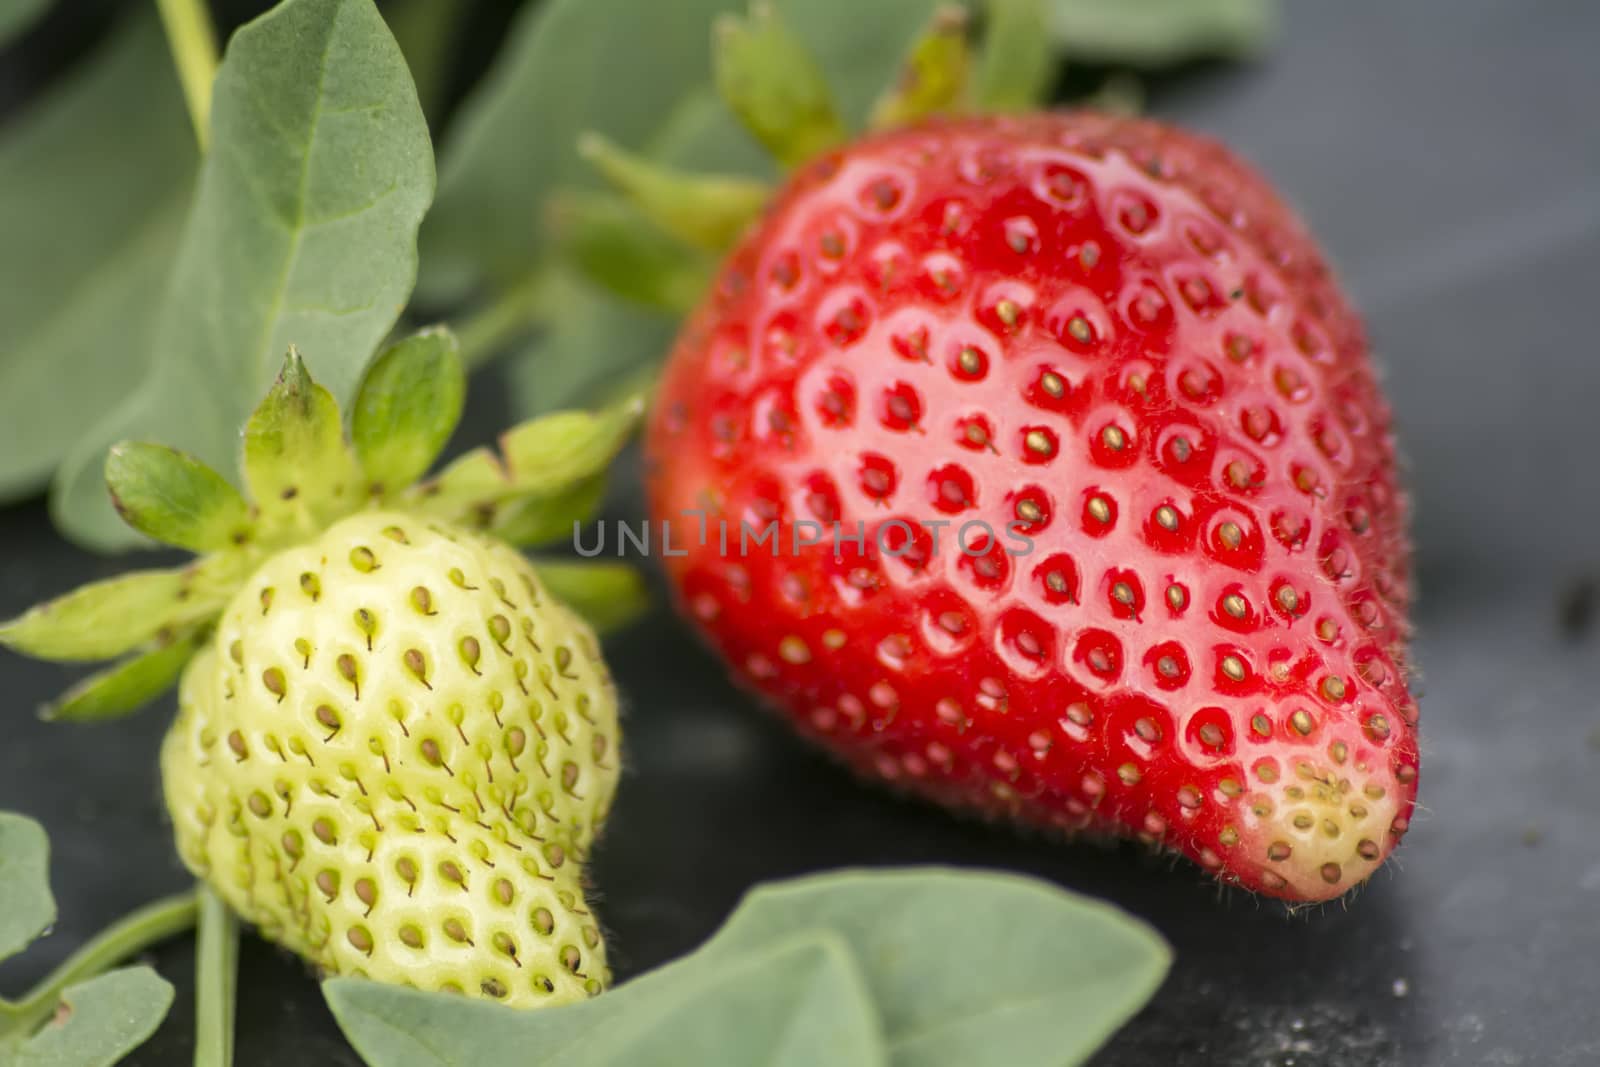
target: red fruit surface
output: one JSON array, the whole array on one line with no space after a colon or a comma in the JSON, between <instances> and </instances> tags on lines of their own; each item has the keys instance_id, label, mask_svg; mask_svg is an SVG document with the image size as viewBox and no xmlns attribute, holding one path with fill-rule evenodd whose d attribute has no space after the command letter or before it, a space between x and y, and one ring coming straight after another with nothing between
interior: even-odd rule
<instances>
[{"instance_id":1,"label":"red fruit surface","mask_svg":"<svg viewBox=\"0 0 1600 1067\"><path fill-rule=\"evenodd\" d=\"M1081 114L947 121L874 137L804 166L727 261L713 290L682 332L667 369L647 441L652 514L673 527L666 565L684 609L743 680L857 769L947 805L1065 830L1113 831L1177 850L1224 881L1290 900L1330 899L1366 879L1396 845L1412 817L1417 777L1416 708L1407 688L1408 545L1388 410L1374 379L1361 326L1307 232L1264 182L1217 144L1154 122ZM835 538L794 549L800 520L868 530L864 546ZM740 546L740 523L756 533L775 520L778 541Z\"/></svg>"}]
</instances>

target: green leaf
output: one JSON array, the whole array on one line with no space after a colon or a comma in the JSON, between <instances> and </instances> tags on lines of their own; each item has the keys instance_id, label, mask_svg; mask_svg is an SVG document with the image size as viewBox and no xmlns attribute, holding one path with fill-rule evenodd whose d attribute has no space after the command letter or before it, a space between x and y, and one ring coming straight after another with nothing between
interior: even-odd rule
<instances>
[{"instance_id":1,"label":"green leaf","mask_svg":"<svg viewBox=\"0 0 1600 1067\"><path fill-rule=\"evenodd\" d=\"M444 519L482 527L492 524L497 508L518 505L523 499L561 495L603 473L634 431L645 410L645 396L637 390L599 412L560 411L516 425L500 438L501 457L483 447L468 453L445 468L437 477L413 488L405 497L409 505Z\"/></svg>"},{"instance_id":2,"label":"green leaf","mask_svg":"<svg viewBox=\"0 0 1600 1067\"><path fill-rule=\"evenodd\" d=\"M574 526L590 519L603 503L607 477L602 473L553 495L527 497L498 510L490 530L496 536L512 544L522 546L537 546L573 536Z\"/></svg>"},{"instance_id":3,"label":"green leaf","mask_svg":"<svg viewBox=\"0 0 1600 1067\"><path fill-rule=\"evenodd\" d=\"M43 14L50 4L52 0L7 0L6 4L0 6L0 47L4 47L14 37L26 32Z\"/></svg>"},{"instance_id":4,"label":"green leaf","mask_svg":"<svg viewBox=\"0 0 1600 1067\"><path fill-rule=\"evenodd\" d=\"M351 419L352 441L365 478L380 492L399 491L424 475L446 444L460 419L467 385L458 342L448 328L436 327L421 331L388 347L374 362L357 393Z\"/></svg>"},{"instance_id":5,"label":"green leaf","mask_svg":"<svg viewBox=\"0 0 1600 1067\"><path fill-rule=\"evenodd\" d=\"M835 107L824 73L804 43L764 0L755 0L748 18L731 15L718 19L714 29L713 62L717 87L725 102L753 136L765 146L781 164L792 167L844 142L849 134Z\"/></svg>"},{"instance_id":6,"label":"green leaf","mask_svg":"<svg viewBox=\"0 0 1600 1067\"><path fill-rule=\"evenodd\" d=\"M768 183L756 179L720 174L693 174L669 168L624 151L599 134L587 133L580 138L577 150L655 226L697 248L717 253L730 247L767 204L774 190Z\"/></svg>"},{"instance_id":7,"label":"green leaf","mask_svg":"<svg viewBox=\"0 0 1600 1067\"><path fill-rule=\"evenodd\" d=\"M494 67L464 104L441 151L440 196L422 231L424 290L432 301L456 300L483 279L498 289L510 288L539 267L550 249L542 210L551 190L561 187L598 187L598 179L575 153L580 133L595 130L625 145L642 145L669 120L685 96L695 87L709 84L709 26L713 13L736 6L737 0L674 0L669 4L631 0L553 0L523 6ZM622 72L626 73L626 91L615 91Z\"/></svg>"},{"instance_id":8,"label":"green leaf","mask_svg":"<svg viewBox=\"0 0 1600 1067\"><path fill-rule=\"evenodd\" d=\"M885 1062L882 1040L858 969L843 941L813 930L711 966L694 955L592 1001L537 1012L517 1012L492 1004L347 978L324 983L325 995L346 1036L370 1067L436 1067L485 1063L582 1067L588 1065L762 1064L777 1067L874 1067Z\"/></svg>"},{"instance_id":9,"label":"green leaf","mask_svg":"<svg viewBox=\"0 0 1600 1067\"><path fill-rule=\"evenodd\" d=\"M135 966L111 971L67 988L62 995L54 1018L22 1045L8 1062L17 1067L111 1067L153 1035L169 1009L174 995L173 987L147 966Z\"/></svg>"},{"instance_id":10,"label":"green leaf","mask_svg":"<svg viewBox=\"0 0 1600 1067\"><path fill-rule=\"evenodd\" d=\"M86 661L110 659L130 651L154 639L161 631L203 621L219 612L251 565L252 559L241 552L212 556L180 569L135 571L80 587L0 625L0 644L34 657L49 660Z\"/></svg>"},{"instance_id":11,"label":"green leaf","mask_svg":"<svg viewBox=\"0 0 1600 1067\"><path fill-rule=\"evenodd\" d=\"M30 818L0 811L0 961L18 953L42 933L56 918L56 905L49 886L48 873L49 841L41 825Z\"/></svg>"},{"instance_id":12,"label":"green leaf","mask_svg":"<svg viewBox=\"0 0 1600 1067\"><path fill-rule=\"evenodd\" d=\"M1241 57L1257 54L1271 37L1276 21L1276 0L1049 0L1049 29L1059 51L1071 57L1102 63L1122 63L1148 67L1165 66L1202 56Z\"/></svg>"},{"instance_id":13,"label":"green leaf","mask_svg":"<svg viewBox=\"0 0 1600 1067\"><path fill-rule=\"evenodd\" d=\"M6 446L0 450L0 500L14 499L40 488L73 445L105 421L107 413L134 390L149 366L150 334L166 273L176 247L196 164L194 140L153 5L141 4L106 41L33 104L0 129L0 276L7 280L0 288L0 425L6 426ZM0 0L0 12L19 25L31 4ZM101 493L98 455L89 474L94 494Z\"/></svg>"},{"instance_id":14,"label":"green leaf","mask_svg":"<svg viewBox=\"0 0 1600 1067\"><path fill-rule=\"evenodd\" d=\"M112 447L106 461L106 482L114 507L129 526L155 540L201 553L232 547L249 539L252 525L249 506L237 489L213 469L189 455L166 446L137 442L124 442Z\"/></svg>"},{"instance_id":15,"label":"green leaf","mask_svg":"<svg viewBox=\"0 0 1600 1067\"><path fill-rule=\"evenodd\" d=\"M976 90L976 103L981 110L1001 112L1031 110L1042 106L1047 98L1054 72L1053 55L1046 24L1046 5L1054 0L985 0L983 7L985 17L983 41Z\"/></svg>"},{"instance_id":16,"label":"green leaf","mask_svg":"<svg viewBox=\"0 0 1600 1067\"><path fill-rule=\"evenodd\" d=\"M622 376L664 358L675 331L674 320L655 311L622 300L589 283L558 275L553 285L565 308L549 328L509 363L508 377L514 410L527 416L596 402L598 392Z\"/></svg>"},{"instance_id":17,"label":"green leaf","mask_svg":"<svg viewBox=\"0 0 1600 1067\"><path fill-rule=\"evenodd\" d=\"M145 966L107 973L110 967L193 924L195 909L192 894L157 901L125 916L76 949L24 997L15 1001L0 998L0 1062L10 1067L109 1067L150 1036L164 1017L172 999L172 988ZM55 920L56 908L47 880L48 840L40 824L21 816L0 811L0 961L29 944Z\"/></svg>"},{"instance_id":18,"label":"green leaf","mask_svg":"<svg viewBox=\"0 0 1600 1067\"><path fill-rule=\"evenodd\" d=\"M620 562L602 562L541 558L533 562L546 589L561 602L585 619L596 632L603 635L626 627L649 609L649 596L644 578L634 566Z\"/></svg>"},{"instance_id":19,"label":"green leaf","mask_svg":"<svg viewBox=\"0 0 1600 1067\"><path fill-rule=\"evenodd\" d=\"M568 193L551 202L564 257L592 281L624 299L674 314L683 314L696 304L710 281L713 266L708 258L685 246L653 226L627 202L608 194Z\"/></svg>"},{"instance_id":20,"label":"green leaf","mask_svg":"<svg viewBox=\"0 0 1600 1067\"><path fill-rule=\"evenodd\" d=\"M1082 1062L1150 998L1170 966L1170 950L1153 930L1112 907L1021 876L930 868L829 874L755 889L701 952L737 955L798 929L823 928L836 934L857 953L881 1015L893 1062L904 1067L964 1067L976 1063L1048 1067Z\"/></svg>"},{"instance_id":21,"label":"green leaf","mask_svg":"<svg viewBox=\"0 0 1600 1067\"><path fill-rule=\"evenodd\" d=\"M1168 948L1151 930L1115 909L1020 876L940 869L832 873L759 888L748 896L720 932L692 955L638 978L595 1000L546 1011L518 1013L487 1003L346 979L326 983L325 994L347 1036L372 1067L425 1067L474 1064L757 1063L838 1064L890 1062L902 1067L985 1064L1060 1067L1083 1062L1158 987L1170 960Z\"/></svg>"},{"instance_id":22,"label":"green leaf","mask_svg":"<svg viewBox=\"0 0 1600 1067\"><path fill-rule=\"evenodd\" d=\"M955 6L938 8L923 34L915 44L896 83L885 92L874 109L870 121L872 127L881 129L907 125L936 114L947 114L961 110L966 100L970 66L968 43L969 20L965 9Z\"/></svg>"},{"instance_id":23,"label":"green leaf","mask_svg":"<svg viewBox=\"0 0 1600 1067\"><path fill-rule=\"evenodd\" d=\"M770 175L771 166L717 98L711 78L710 27L716 14L744 9L745 0L550 0L523 8L491 73L464 105L442 154L440 196L423 229L424 289L433 300L455 300L483 281L496 289L509 289L546 264L551 243L540 212L553 188L598 188L602 179L576 153L580 135L591 130L647 158L702 169ZM778 0L782 17L818 59L843 119L849 124L861 123L927 19L936 0Z\"/></svg>"},{"instance_id":24,"label":"green leaf","mask_svg":"<svg viewBox=\"0 0 1600 1067\"><path fill-rule=\"evenodd\" d=\"M361 474L346 443L337 403L325 388L313 381L298 351L291 346L278 379L246 424L243 445L243 474L269 536L285 530L315 532L362 504Z\"/></svg>"},{"instance_id":25,"label":"green leaf","mask_svg":"<svg viewBox=\"0 0 1600 1067\"><path fill-rule=\"evenodd\" d=\"M160 641L152 648L117 664L82 681L68 690L55 702L44 709L44 718L53 721L97 721L119 717L139 709L158 697L175 683L183 669L206 638L208 630L202 627L191 629L170 640Z\"/></svg>"},{"instance_id":26,"label":"green leaf","mask_svg":"<svg viewBox=\"0 0 1600 1067\"><path fill-rule=\"evenodd\" d=\"M129 543L97 483L106 445L118 439L161 439L222 470L233 457L239 428L269 384L291 343L306 353L319 382L341 403L347 402L376 348L395 322L416 276L415 232L433 192L433 168L427 132L403 58L370 0L287 0L235 33L217 75L211 119L211 145L154 332L155 365L151 379L69 457L55 486L55 514L66 533L86 543L110 547Z\"/></svg>"}]
</instances>

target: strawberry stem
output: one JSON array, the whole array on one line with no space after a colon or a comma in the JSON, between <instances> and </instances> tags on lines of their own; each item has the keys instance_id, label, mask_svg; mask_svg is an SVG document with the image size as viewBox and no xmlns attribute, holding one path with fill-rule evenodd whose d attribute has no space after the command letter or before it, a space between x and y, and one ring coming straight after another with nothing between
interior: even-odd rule
<instances>
[{"instance_id":1,"label":"strawberry stem","mask_svg":"<svg viewBox=\"0 0 1600 1067\"><path fill-rule=\"evenodd\" d=\"M17 1022L23 1032L31 1033L46 1022L54 1012L63 992L69 987L105 973L124 960L160 942L185 931L195 924L197 913L196 894L189 892L161 899L134 911L101 932L71 955L20 1001L11 1006L0 1003Z\"/></svg>"},{"instance_id":2,"label":"strawberry stem","mask_svg":"<svg viewBox=\"0 0 1600 1067\"><path fill-rule=\"evenodd\" d=\"M199 146L202 152L207 149L212 88L219 63L215 31L208 11L203 0L156 0L170 46Z\"/></svg>"},{"instance_id":3,"label":"strawberry stem","mask_svg":"<svg viewBox=\"0 0 1600 1067\"><path fill-rule=\"evenodd\" d=\"M237 966L239 935L237 919L227 904L208 887L198 889L199 907L196 955L196 1026L195 1067L230 1067L233 1059Z\"/></svg>"},{"instance_id":4,"label":"strawberry stem","mask_svg":"<svg viewBox=\"0 0 1600 1067\"><path fill-rule=\"evenodd\" d=\"M550 313L545 273L536 272L497 293L489 302L453 328L459 340L461 356L468 370L476 368L502 352L510 343L523 337L543 322Z\"/></svg>"}]
</instances>

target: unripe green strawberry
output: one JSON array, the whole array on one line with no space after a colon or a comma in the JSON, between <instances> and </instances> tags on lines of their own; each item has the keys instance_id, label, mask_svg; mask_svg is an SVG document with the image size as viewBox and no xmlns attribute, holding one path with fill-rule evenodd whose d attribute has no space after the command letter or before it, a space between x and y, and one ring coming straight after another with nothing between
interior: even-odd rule
<instances>
[{"instance_id":1,"label":"unripe green strawberry","mask_svg":"<svg viewBox=\"0 0 1600 1067\"><path fill-rule=\"evenodd\" d=\"M610 980L599 924L586 905L582 866L616 791L619 760L618 703L593 630L571 607L614 622L637 600L637 578L613 565L529 562L508 545L561 537L599 501L601 472L634 427L643 405L636 396L600 413L562 412L518 426L502 438L500 454L479 448L416 486L461 412L462 373L453 338L430 330L384 352L357 393L347 434L333 397L313 382L296 353L245 429L243 474L252 502L198 460L155 445L118 445L107 464L108 482L120 513L142 533L207 554L185 569L138 572L86 587L0 626L0 642L43 658L75 660L134 654L70 691L51 713L61 718L100 718L133 710L181 677L178 714L161 751L164 791L181 859L244 919L323 970L492 998L519 1008L563 1003L598 993Z\"/></svg>"},{"instance_id":2,"label":"unripe green strawberry","mask_svg":"<svg viewBox=\"0 0 1600 1067\"><path fill-rule=\"evenodd\" d=\"M598 992L608 977L598 926L585 905L580 865L617 787L617 702L590 628L547 594L530 564L504 545L464 530L393 512L375 510L344 519L317 540L273 555L240 589L220 618L213 644L189 664L180 687L180 710L162 751L163 781L181 855L240 915L330 973L356 974L433 989L482 992L514 1006L564 1002Z\"/></svg>"}]
</instances>

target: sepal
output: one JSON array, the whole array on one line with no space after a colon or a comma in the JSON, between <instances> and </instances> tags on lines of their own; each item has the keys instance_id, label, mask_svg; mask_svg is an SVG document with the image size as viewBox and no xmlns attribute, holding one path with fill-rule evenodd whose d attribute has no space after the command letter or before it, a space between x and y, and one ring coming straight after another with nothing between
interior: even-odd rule
<instances>
[{"instance_id":1,"label":"sepal","mask_svg":"<svg viewBox=\"0 0 1600 1067\"><path fill-rule=\"evenodd\" d=\"M976 87L977 106L985 111L1016 112L1033 110L1043 106L1048 96L1054 71L1051 42L1044 0L987 0L984 12L984 36Z\"/></svg>"},{"instance_id":2,"label":"sepal","mask_svg":"<svg viewBox=\"0 0 1600 1067\"><path fill-rule=\"evenodd\" d=\"M652 224L690 245L713 253L727 250L765 207L774 190L766 183L739 175L694 174L665 167L627 152L597 133L585 133L578 142L578 152Z\"/></svg>"},{"instance_id":3,"label":"sepal","mask_svg":"<svg viewBox=\"0 0 1600 1067\"><path fill-rule=\"evenodd\" d=\"M802 41L779 18L768 0L756 0L748 17L725 15L714 25L713 60L717 88L726 103L753 136L785 166L793 166L847 141L848 133L836 109L822 70Z\"/></svg>"},{"instance_id":4,"label":"sepal","mask_svg":"<svg viewBox=\"0 0 1600 1067\"><path fill-rule=\"evenodd\" d=\"M122 442L109 449L106 465L106 483L114 506L127 525L156 541L202 553L230 548L250 542L255 527L245 498L223 476L193 456L167 446L140 442Z\"/></svg>"},{"instance_id":5,"label":"sepal","mask_svg":"<svg viewBox=\"0 0 1600 1067\"><path fill-rule=\"evenodd\" d=\"M464 406L466 379L458 341L447 328L433 326L384 348L364 377L351 410L351 441L371 496L380 496L406 488L426 473L454 432Z\"/></svg>"},{"instance_id":6,"label":"sepal","mask_svg":"<svg viewBox=\"0 0 1600 1067\"><path fill-rule=\"evenodd\" d=\"M713 267L709 259L653 226L626 201L613 195L568 193L551 202L551 229L557 236L562 253L586 278L621 298L678 316L689 312L709 285Z\"/></svg>"},{"instance_id":7,"label":"sepal","mask_svg":"<svg viewBox=\"0 0 1600 1067\"><path fill-rule=\"evenodd\" d=\"M17 618L0 625L0 644L36 658L59 661L91 661L115 658L151 641L161 632L199 623L219 613L248 571L252 559L244 553L232 552L211 556L185 568L133 572L85 586L36 607Z\"/></svg>"},{"instance_id":8,"label":"sepal","mask_svg":"<svg viewBox=\"0 0 1600 1067\"><path fill-rule=\"evenodd\" d=\"M650 601L645 581L637 569L627 563L545 558L536 558L533 562L541 581L549 593L586 620L597 633L602 635L623 628L648 611Z\"/></svg>"},{"instance_id":9,"label":"sepal","mask_svg":"<svg viewBox=\"0 0 1600 1067\"><path fill-rule=\"evenodd\" d=\"M560 411L519 424L501 437L499 454L482 447L460 457L432 479L414 487L405 494L404 504L430 515L479 529L491 529L502 514L512 514L529 501L558 497L601 475L635 430L646 408L646 392L634 389L616 402L596 412Z\"/></svg>"},{"instance_id":10,"label":"sepal","mask_svg":"<svg viewBox=\"0 0 1600 1067\"><path fill-rule=\"evenodd\" d=\"M137 710L157 698L174 684L184 668L209 635L209 626L189 627L177 634L161 634L153 646L79 682L42 710L42 718L52 721L96 721L120 717Z\"/></svg>"},{"instance_id":11,"label":"sepal","mask_svg":"<svg viewBox=\"0 0 1600 1067\"><path fill-rule=\"evenodd\" d=\"M872 112L870 124L875 130L909 125L935 114L950 114L965 110L971 65L968 42L969 18L964 8L950 6L937 9L923 32L914 42L897 82L880 97Z\"/></svg>"},{"instance_id":12,"label":"sepal","mask_svg":"<svg viewBox=\"0 0 1600 1067\"><path fill-rule=\"evenodd\" d=\"M327 390L314 382L297 350L291 346L279 376L245 426L243 457L244 479L259 512L264 537L274 538L293 533L315 533L363 504L359 466L346 443L337 403Z\"/></svg>"},{"instance_id":13,"label":"sepal","mask_svg":"<svg viewBox=\"0 0 1600 1067\"><path fill-rule=\"evenodd\" d=\"M598 510L604 498L606 479L603 473L552 495L526 497L506 506L498 511L488 532L512 544L523 547L536 547L571 537L575 526L589 520Z\"/></svg>"}]
</instances>

